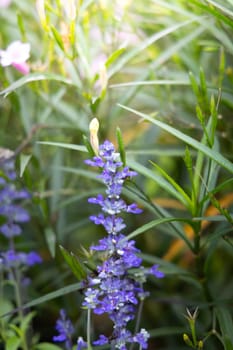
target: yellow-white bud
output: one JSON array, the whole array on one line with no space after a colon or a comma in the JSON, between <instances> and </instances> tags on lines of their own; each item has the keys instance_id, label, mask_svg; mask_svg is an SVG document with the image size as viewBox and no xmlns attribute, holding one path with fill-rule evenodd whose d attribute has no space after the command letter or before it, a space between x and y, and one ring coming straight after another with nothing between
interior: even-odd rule
<instances>
[{"instance_id":1,"label":"yellow-white bud","mask_svg":"<svg viewBox=\"0 0 233 350\"><path fill-rule=\"evenodd\" d=\"M99 149L98 131L99 129L99 122L97 118L93 118L95 119L92 119L89 125L90 135L90 142L93 149L96 155L98 155Z\"/></svg>"}]
</instances>

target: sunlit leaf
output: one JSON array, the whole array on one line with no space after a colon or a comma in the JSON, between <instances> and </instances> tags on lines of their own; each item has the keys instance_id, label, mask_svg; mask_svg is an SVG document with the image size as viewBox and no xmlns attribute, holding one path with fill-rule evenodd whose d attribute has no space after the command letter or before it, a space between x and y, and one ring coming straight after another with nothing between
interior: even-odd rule
<instances>
[{"instance_id":1,"label":"sunlit leaf","mask_svg":"<svg viewBox=\"0 0 233 350\"><path fill-rule=\"evenodd\" d=\"M200 151L208 157L209 157L224 168L228 170L229 172L233 173L233 164L219 153L215 151L194 139L193 138L170 126L161 121L155 119L150 116L133 109L123 105L119 104L120 107L133 113L145 120L150 121L151 123L156 125L162 129L173 135L184 142L188 144L194 148Z\"/></svg>"}]
</instances>

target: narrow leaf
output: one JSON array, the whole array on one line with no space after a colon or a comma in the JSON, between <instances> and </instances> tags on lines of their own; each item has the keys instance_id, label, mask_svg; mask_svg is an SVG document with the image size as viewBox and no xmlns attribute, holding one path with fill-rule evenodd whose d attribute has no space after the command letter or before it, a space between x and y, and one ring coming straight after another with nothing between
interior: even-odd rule
<instances>
[{"instance_id":1,"label":"narrow leaf","mask_svg":"<svg viewBox=\"0 0 233 350\"><path fill-rule=\"evenodd\" d=\"M56 81L69 85L75 85L71 80L63 77L59 75L47 73L31 73L15 81L8 87L0 92L0 95L4 95L4 97L11 93L17 89L29 83L38 81L47 80Z\"/></svg>"},{"instance_id":2,"label":"narrow leaf","mask_svg":"<svg viewBox=\"0 0 233 350\"><path fill-rule=\"evenodd\" d=\"M125 50L124 46L123 48L121 48L115 51L110 55L105 63L106 68L108 68L115 60L116 62L116 60Z\"/></svg>"},{"instance_id":3,"label":"narrow leaf","mask_svg":"<svg viewBox=\"0 0 233 350\"><path fill-rule=\"evenodd\" d=\"M165 217L167 218L162 218L154 220L142 226L129 234L125 239L131 239L139 235L140 234L145 232L150 229L162 224L177 221L185 221L185 219L181 218L169 217ZM190 242L184 234L178 236L180 237L178 238L182 238L190 249L192 249L191 243Z\"/></svg>"},{"instance_id":4,"label":"narrow leaf","mask_svg":"<svg viewBox=\"0 0 233 350\"><path fill-rule=\"evenodd\" d=\"M36 345L35 346L35 350L60 350L62 349L58 346L50 343L44 342Z\"/></svg>"},{"instance_id":5,"label":"narrow leaf","mask_svg":"<svg viewBox=\"0 0 233 350\"><path fill-rule=\"evenodd\" d=\"M192 203L189 197L177 182L170 176L157 164L151 161L151 163L168 181L175 189L183 198L183 203L191 209Z\"/></svg>"},{"instance_id":6,"label":"narrow leaf","mask_svg":"<svg viewBox=\"0 0 233 350\"><path fill-rule=\"evenodd\" d=\"M127 163L128 165L138 172L158 183L161 188L162 188L176 198L182 203L186 206L187 206L187 202L179 192L165 179L159 175L156 174L152 171L146 167L139 163L131 160L128 160Z\"/></svg>"},{"instance_id":7,"label":"narrow leaf","mask_svg":"<svg viewBox=\"0 0 233 350\"><path fill-rule=\"evenodd\" d=\"M25 304L20 308L17 308L5 314L1 315L0 316L1 317L9 315L19 311L20 310L21 310L33 307L42 303L44 303L54 299L65 295L82 289L82 287L81 283L75 283L62 288L55 291L47 294L43 296L33 300L32 301Z\"/></svg>"},{"instance_id":8,"label":"narrow leaf","mask_svg":"<svg viewBox=\"0 0 233 350\"><path fill-rule=\"evenodd\" d=\"M124 166L126 165L126 154L124 146L122 134L120 129L119 126L116 130L116 133L118 144L121 160L122 161Z\"/></svg>"},{"instance_id":9,"label":"narrow leaf","mask_svg":"<svg viewBox=\"0 0 233 350\"><path fill-rule=\"evenodd\" d=\"M45 230L45 237L49 251L52 257L54 258L55 256L56 241L56 237L55 232L51 229L53 228L47 227Z\"/></svg>"},{"instance_id":10,"label":"narrow leaf","mask_svg":"<svg viewBox=\"0 0 233 350\"><path fill-rule=\"evenodd\" d=\"M68 149L77 150L77 151L86 152L86 147L85 147L81 145L70 144L66 143L56 142L39 141L36 143L43 145L47 145L51 146L60 147Z\"/></svg>"},{"instance_id":11,"label":"narrow leaf","mask_svg":"<svg viewBox=\"0 0 233 350\"><path fill-rule=\"evenodd\" d=\"M87 277L86 276L87 274L83 265L73 253L69 253L64 247L60 246L59 247L63 256L65 260L69 266L71 270L79 281L80 281Z\"/></svg>"},{"instance_id":12,"label":"narrow leaf","mask_svg":"<svg viewBox=\"0 0 233 350\"><path fill-rule=\"evenodd\" d=\"M224 344L224 350L233 350L233 331L232 333L233 326L232 315L229 309L222 307L218 307L216 311L216 313L219 324L220 330L221 328L222 337Z\"/></svg>"},{"instance_id":13,"label":"narrow leaf","mask_svg":"<svg viewBox=\"0 0 233 350\"><path fill-rule=\"evenodd\" d=\"M52 24L50 27L52 31L54 38L59 46L63 52L65 51L63 42L60 34L57 30Z\"/></svg>"},{"instance_id":14,"label":"narrow leaf","mask_svg":"<svg viewBox=\"0 0 233 350\"><path fill-rule=\"evenodd\" d=\"M201 143L191 137L172 127L158 120L154 119L150 116L133 109L120 104L118 104L120 107L139 116L144 119L148 121L149 121L155 125L168 132L189 145L198 150L230 172L233 173L233 165L229 160L224 157L218 152L215 151Z\"/></svg>"},{"instance_id":15,"label":"narrow leaf","mask_svg":"<svg viewBox=\"0 0 233 350\"><path fill-rule=\"evenodd\" d=\"M20 157L20 177L22 177L25 170L30 160L32 155L27 155L21 154Z\"/></svg>"}]
</instances>

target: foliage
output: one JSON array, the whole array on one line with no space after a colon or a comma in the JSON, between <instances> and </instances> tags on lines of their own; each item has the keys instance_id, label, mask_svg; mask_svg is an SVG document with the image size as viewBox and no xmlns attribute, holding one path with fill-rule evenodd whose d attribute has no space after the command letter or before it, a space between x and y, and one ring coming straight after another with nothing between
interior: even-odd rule
<instances>
[{"instance_id":1,"label":"foliage","mask_svg":"<svg viewBox=\"0 0 233 350\"><path fill-rule=\"evenodd\" d=\"M43 259L42 264L21 271L31 282L21 300L17 298L17 279L11 279L3 266L2 254L12 247L12 242L0 234L0 316L1 347L7 350L22 349L61 349L63 345L53 344L54 328L61 309L65 309L74 326L73 349L86 338L86 311L82 306L84 290L82 282L90 271L95 272L96 261L89 248L104 235L103 227L94 226L88 217L97 213L87 201L87 197L95 197L104 190L101 180L83 161L98 152L91 142L89 124L94 117L98 118L100 125L97 142L108 140L114 143L120 154L122 163L138 173L137 177L127 179L123 191L125 202L136 202L144 212L136 216L125 215L127 240L135 239L144 266L159 265L166 277L160 281L151 276L145 285L150 295L144 302L140 324L150 332L149 349L233 349L233 340L231 263L233 251L232 228L233 179L232 146L233 129L232 114L233 69L232 64L233 0L146 0L126 1L58 0L12 1L0 8L1 31L0 36L0 106L1 118L0 139L2 148L12 150L11 156L15 159L18 177L13 183L16 189L27 188L32 198L21 203L30 213L31 221L22 224L23 234L14 238L15 250L27 254L35 250ZM30 57L25 56L23 64L13 60L6 66L1 58L11 43L17 41L31 44ZM93 340L101 333L110 335L112 324L103 315L92 317ZM5 218L0 211L0 226L5 223ZM0 177L6 180L6 176L0 165ZM4 157L0 152L0 164Z\"/></svg>"}]
</instances>

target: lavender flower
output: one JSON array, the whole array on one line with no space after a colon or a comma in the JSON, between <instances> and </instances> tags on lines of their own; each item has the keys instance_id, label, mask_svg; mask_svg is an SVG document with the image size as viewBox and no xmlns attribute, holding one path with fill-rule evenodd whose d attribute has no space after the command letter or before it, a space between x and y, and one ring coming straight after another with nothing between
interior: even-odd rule
<instances>
[{"instance_id":1,"label":"lavender flower","mask_svg":"<svg viewBox=\"0 0 233 350\"><path fill-rule=\"evenodd\" d=\"M83 339L82 337L79 337L77 341L77 349L76 350L88 349L87 348L87 344Z\"/></svg>"},{"instance_id":2,"label":"lavender flower","mask_svg":"<svg viewBox=\"0 0 233 350\"><path fill-rule=\"evenodd\" d=\"M17 190L14 183L12 182L16 177L14 166L14 161L10 158L9 160L5 159L1 160L0 165L0 170L2 170L2 177L0 174L0 216L4 218L5 222L0 226L0 231L5 237L9 239L13 237L21 234L21 229L20 224L29 221L30 217L27 211L19 205L18 201L24 199L30 198L28 191L24 190ZM7 156L12 155L8 151Z\"/></svg>"},{"instance_id":3,"label":"lavender flower","mask_svg":"<svg viewBox=\"0 0 233 350\"><path fill-rule=\"evenodd\" d=\"M54 342L65 342L65 346L67 350L73 349L72 348L72 335L74 332L74 328L70 320L70 319L67 318L65 310L61 309L63 310L60 310L60 318L57 320L56 325L55 327L58 333L58 335L54 336L53 339ZM79 345L78 349L81 349L81 343L79 340L78 347Z\"/></svg>"},{"instance_id":4,"label":"lavender flower","mask_svg":"<svg viewBox=\"0 0 233 350\"><path fill-rule=\"evenodd\" d=\"M149 336L148 332L144 329L133 335L127 328L129 322L135 318L136 310L139 301L147 295L144 291L140 280L131 273L132 269L137 269L142 272L145 271L144 275L151 273L156 277L160 278L164 275L158 270L158 266L155 266L150 269L145 269L141 266L142 260L138 255L140 251L135 246L135 241L131 240L127 241L125 235L121 232L126 226L123 219L119 215L124 212L138 214L143 211L134 203L129 205L120 197L123 187L124 181L128 178L134 177L138 174L123 165L119 158L119 154L115 152L114 145L106 140L99 148L99 155L90 160L85 161L88 165L101 168L103 172L99 175L106 187L105 196L99 194L95 197L89 198L89 203L98 204L101 208L101 213L97 215L92 215L90 218L95 224L103 226L108 234L106 238L100 239L98 244L91 247L93 251L103 252L104 258L103 263L97 266L96 276L93 279L89 277L89 285L85 292L85 296L83 306L93 310L94 313L99 314L107 313L113 324L113 332L110 340L104 335L100 335L98 340L93 343L95 345L102 345L110 343L115 349L126 350L126 343L138 343L142 349L146 349Z\"/></svg>"},{"instance_id":5,"label":"lavender flower","mask_svg":"<svg viewBox=\"0 0 233 350\"><path fill-rule=\"evenodd\" d=\"M41 257L34 251L28 253L22 252L16 252L14 246L14 237L20 235L22 232L21 224L29 221L30 219L29 213L20 205L19 201L30 198L29 192L24 189L17 190L14 181L16 178L15 165L12 151L4 149L0 149L0 213L1 221L4 220L0 227L0 232L8 239L10 247L8 251L0 253L1 266L5 269L8 270L12 268L22 268L29 267L42 262Z\"/></svg>"},{"instance_id":6,"label":"lavender flower","mask_svg":"<svg viewBox=\"0 0 233 350\"><path fill-rule=\"evenodd\" d=\"M35 252L26 253L22 252L16 252L15 250L11 249L7 251L0 254L0 255L2 259L2 263L5 267L10 268L14 267L27 266L32 266L36 264L41 263L42 261L41 257Z\"/></svg>"}]
</instances>

